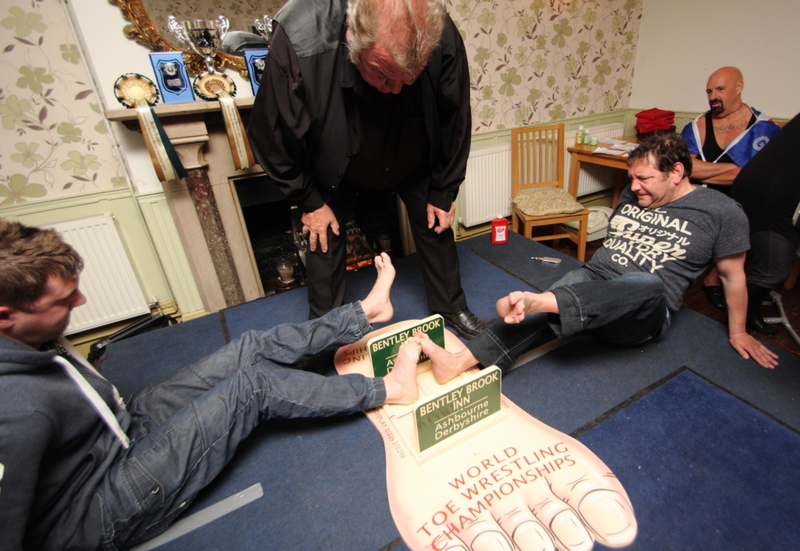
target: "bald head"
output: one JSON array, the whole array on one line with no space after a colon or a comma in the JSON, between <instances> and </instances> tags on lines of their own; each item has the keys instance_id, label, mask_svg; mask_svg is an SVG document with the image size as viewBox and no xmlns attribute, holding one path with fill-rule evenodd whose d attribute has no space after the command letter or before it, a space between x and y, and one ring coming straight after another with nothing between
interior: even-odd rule
<instances>
[{"instance_id":1,"label":"bald head","mask_svg":"<svg viewBox=\"0 0 800 551\"><path fill-rule=\"evenodd\" d=\"M734 67L722 67L714 72L709 78L709 80L716 78L723 78L727 80L739 81L743 81L743 76L741 72L738 68Z\"/></svg>"},{"instance_id":2,"label":"bald head","mask_svg":"<svg viewBox=\"0 0 800 551\"><path fill-rule=\"evenodd\" d=\"M737 67L724 67L715 71L708 79L706 91L712 115L717 118L723 118L737 111L742 105L741 95L744 85L742 73Z\"/></svg>"}]
</instances>

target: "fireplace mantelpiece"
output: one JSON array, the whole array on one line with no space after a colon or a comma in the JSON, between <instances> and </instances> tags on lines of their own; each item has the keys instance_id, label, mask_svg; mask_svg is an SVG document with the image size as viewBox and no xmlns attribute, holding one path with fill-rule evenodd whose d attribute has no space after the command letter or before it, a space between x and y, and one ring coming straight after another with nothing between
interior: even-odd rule
<instances>
[{"instance_id":1,"label":"fireplace mantelpiece","mask_svg":"<svg viewBox=\"0 0 800 551\"><path fill-rule=\"evenodd\" d=\"M228 138L218 102L198 102L158 105L153 108L189 174L188 178L162 182L167 201L192 269L205 309L211 313L233 305L263 297L264 291L235 186L235 179L249 175L264 174L258 164L246 170L235 170ZM401 255L412 254L415 250L404 204L397 198L401 240L400 247ZM121 122L132 130L140 131L136 111L132 109L112 109L105 112L106 119ZM254 97L234 99L246 127Z\"/></svg>"},{"instance_id":2,"label":"fireplace mantelpiece","mask_svg":"<svg viewBox=\"0 0 800 551\"><path fill-rule=\"evenodd\" d=\"M236 192L229 178L262 172L258 165L245 170L235 170L228 140L218 102L198 102L158 105L154 110L189 174L187 178L162 182L163 189L187 256L205 308L209 313L262 297L264 293ZM140 131L136 111L132 109L112 109L105 112L107 120L121 122L131 129ZM246 123L254 99L252 97L234 99Z\"/></svg>"}]
</instances>

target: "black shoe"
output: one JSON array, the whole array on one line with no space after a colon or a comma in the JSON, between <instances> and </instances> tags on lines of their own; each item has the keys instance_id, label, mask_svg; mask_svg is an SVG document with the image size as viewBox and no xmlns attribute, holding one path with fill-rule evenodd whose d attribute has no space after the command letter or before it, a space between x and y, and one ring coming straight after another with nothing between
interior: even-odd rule
<instances>
[{"instance_id":1,"label":"black shoe","mask_svg":"<svg viewBox=\"0 0 800 551\"><path fill-rule=\"evenodd\" d=\"M447 326L457 331L459 335L468 340L472 339L488 326L485 323L467 308L455 314L438 313L444 318L446 326Z\"/></svg>"},{"instance_id":2,"label":"black shoe","mask_svg":"<svg viewBox=\"0 0 800 551\"><path fill-rule=\"evenodd\" d=\"M772 325L766 323L760 315L755 316L748 316L746 320L746 327L764 335L771 336L777 335L780 331Z\"/></svg>"},{"instance_id":3,"label":"black shoe","mask_svg":"<svg viewBox=\"0 0 800 551\"><path fill-rule=\"evenodd\" d=\"M711 305L719 309L726 309L727 307L726 303L723 289L721 285L711 285L709 286L704 286L703 288L706 295Z\"/></svg>"}]
</instances>

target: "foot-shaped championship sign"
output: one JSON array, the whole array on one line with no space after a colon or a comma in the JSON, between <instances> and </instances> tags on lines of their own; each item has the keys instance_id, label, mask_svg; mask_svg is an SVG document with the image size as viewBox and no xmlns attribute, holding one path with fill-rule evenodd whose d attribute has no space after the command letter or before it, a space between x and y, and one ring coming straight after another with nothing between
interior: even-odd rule
<instances>
[{"instance_id":1,"label":"foot-shaped championship sign","mask_svg":"<svg viewBox=\"0 0 800 551\"><path fill-rule=\"evenodd\" d=\"M536 420L501 394L501 371L495 367L465 372L445 385L436 384L428 357L421 353L417 367L418 400L410 405L387 405L366 413L384 440L388 494L393 519L404 541L414 551L502 551L591 550L595 541L612 548L632 544L638 528L631 503L619 480L593 452L576 440ZM441 316L434 316L425 320L398 323L376 331L354 344L343 347L336 353L335 364L339 374L358 373L369 376L384 376L403 355L399 347L417 331L425 331L430 338L453 353L464 348L464 344L443 327Z\"/></svg>"}]
</instances>

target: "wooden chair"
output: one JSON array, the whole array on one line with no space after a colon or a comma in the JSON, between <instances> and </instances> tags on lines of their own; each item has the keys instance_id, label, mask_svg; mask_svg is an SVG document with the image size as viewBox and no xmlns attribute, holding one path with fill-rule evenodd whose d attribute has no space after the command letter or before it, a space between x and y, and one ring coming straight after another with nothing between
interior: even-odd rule
<instances>
[{"instance_id":1,"label":"wooden chair","mask_svg":"<svg viewBox=\"0 0 800 551\"><path fill-rule=\"evenodd\" d=\"M577 258L584 262L590 212L577 203L576 197L572 196L565 190L564 173L564 124L519 128L512 129L512 195L513 199L511 211L512 230L536 241L556 240L566 237L577 244ZM542 200L544 214L525 214L518 202L537 204L538 198L558 194L559 203L564 203L564 210L573 212L551 212L559 210L558 206L544 207L545 199ZM554 226L552 234L533 236L533 228L539 226ZM579 223L577 234L563 227L564 223L574 221ZM521 194L539 194L519 201Z\"/></svg>"}]
</instances>

